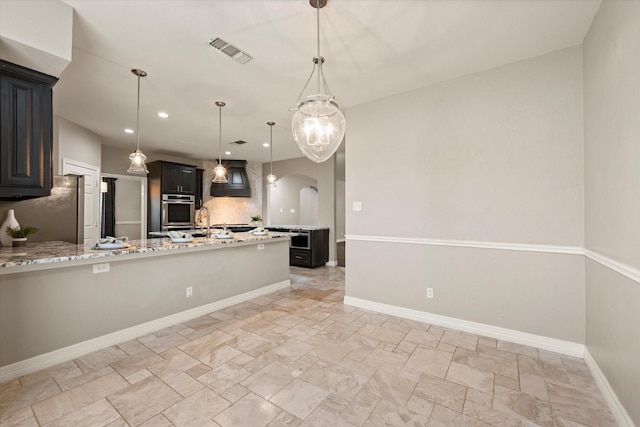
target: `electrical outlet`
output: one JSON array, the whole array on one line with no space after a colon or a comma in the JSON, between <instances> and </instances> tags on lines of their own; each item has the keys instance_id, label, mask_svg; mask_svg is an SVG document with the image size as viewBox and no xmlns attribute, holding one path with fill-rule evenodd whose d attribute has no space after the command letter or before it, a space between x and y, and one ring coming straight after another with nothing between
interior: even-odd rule
<instances>
[{"instance_id":1,"label":"electrical outlet","mask_svg":"<svg viewBox=\"0 0 640 427\"><path fill-rule=\"evenodd\" d=\"M188 298L193 296L193 288L191 287L187 287L186 290L186 297Z\"/></svg>"},{"instance_id":2,"label":"electrical outlet","mask_svg":"<svg viewBox=\"0 0 640 427\"><path fill-rule=\"evenodd\" d=\"M296 212L294 208L291 208L290 211L291 214L294 214Z\"/></svg>"},{"instance_id":3,"label":"electrical outlet","mask_svg":"<svg viewBox=\"0 0 640 427\"><path fill-rule=\"evenodd\" d=\"M433 292L433 288L427 288L427 298L432 299L434 298Z\"/></svg>"},{"instance_id":4,"label":"electrical outlet","mask_svg":"<svg viewBox=\"0 0 640 427\"><path fill-rule=\"evenodd\" d=\"M110 270L110 264L108 263L104 263L102 264L97 264L93 265L93 274L104 273L109 272Z\"/></svg>"},{"instance_id":5,"label":"electrical outlet","mask_svg":"<svg viewBox=\"0 0 640 427\"><path fill-rule=\"evenodd\" d=\"M258 250L263 250L265 246L263 245L265 244L258 244L257 247Z\"/></svg>"}]
</instances>

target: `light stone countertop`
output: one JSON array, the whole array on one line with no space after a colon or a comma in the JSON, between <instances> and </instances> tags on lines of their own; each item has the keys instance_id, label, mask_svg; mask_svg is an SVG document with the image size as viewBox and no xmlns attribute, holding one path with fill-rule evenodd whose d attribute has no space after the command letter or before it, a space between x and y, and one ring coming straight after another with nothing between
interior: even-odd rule
<instances>
[{"instance_id":1,"label":"light stone countertop","mask_svg":"<svg viewBox=\"0 0 640 427\"><path fill-rule=\"evenodd\" d=\"M0 274L16 273L15 267L28 266L84 260L107 258L119 257L128 255L169 251L178 251L191 248L202 248L209 247L213 249L240 244L255 243L262 241L289 239L288 233L271 232L263 236L255 236L247 231L246 233L235 233L232 239L202 238L196 238L192 241L187 243L174 243L168 238L163 238L140 240L131 240L125 248L106 250L60 241L28 243L26 247L0 247Z\"/></svg>"}]
</instances>

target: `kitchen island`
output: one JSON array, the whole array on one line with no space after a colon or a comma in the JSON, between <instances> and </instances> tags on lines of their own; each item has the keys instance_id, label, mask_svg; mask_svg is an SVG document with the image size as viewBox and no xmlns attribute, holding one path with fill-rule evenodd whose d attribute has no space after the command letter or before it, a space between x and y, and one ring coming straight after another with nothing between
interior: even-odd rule
<instances>
[{"instance_id":1,"label":"kitchen island","mask_svg":"<svg viewBox=\"0 0 640 427\"><path fill-rule=\"evenodd\" d=\"M33 243L24 248L0 248L0 383L27 373L200 316L289 286L289 236L273 232L265 236L254 236L249 233L236 233L232 239L199 238L187 243L173 243L168 239L152 239L128 242L126 249L100 250L63 242Z\"/></svg>"}]
</instances>

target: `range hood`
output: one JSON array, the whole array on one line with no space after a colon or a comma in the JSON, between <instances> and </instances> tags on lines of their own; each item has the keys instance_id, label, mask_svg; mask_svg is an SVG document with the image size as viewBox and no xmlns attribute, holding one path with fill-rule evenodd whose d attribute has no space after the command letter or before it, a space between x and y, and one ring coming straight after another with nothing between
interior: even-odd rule
<instances>
[{"instance_id":1,"label":"range hood","mask_svg":"<svg viewBox=\"0 0 640 427\"><path fill-rule=\"evenodd\" d=\"M246 160L223 160L222 163L227 171L227 177L228 183L224 184L212 182L210 191L210 195L216 197L251 197L251 190L247 173L246 172Z\"/></svg>"}]
</instances>

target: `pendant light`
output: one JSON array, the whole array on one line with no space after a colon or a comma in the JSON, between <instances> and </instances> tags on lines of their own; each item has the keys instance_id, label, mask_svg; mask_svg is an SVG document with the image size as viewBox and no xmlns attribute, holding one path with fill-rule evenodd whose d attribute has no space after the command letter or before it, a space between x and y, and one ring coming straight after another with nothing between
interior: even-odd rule
<instances>
[{"instance_id":1,"label":"pendant light","mask_svg":"<svg viewBox=\"0 0 640 427\"><path fill-rule=\"evenodd\" d=\"M272 133L273 127L275 124L275 122L267 122L267 124L270 128L270 174L266 176L267 182L267 188L271 187L276 188L276 177L273 173L273 142Z\"/></svg>"},{"instance_id":2,"label":"pendant light","mask_svg":"<svg viewBox=\"0 0 640 427\"><path fill-rule=\"evenodd\" d=\"M221 158L222 154L222 133L221 122L222 124L221 113L222 107L226 105L224 102L218 101L214 104L219 107L219 158L218 165L214 169L214 174L213 183L227 183L226 170L222 164Z\"/></svg>"},{"instance_id":3,"label":"pendant light","mask_svg":"<svg viewBox=\"0 0 640 427\"><path fill-rule=\"evenodd\" d=\"M324 58L320 54L320 9L326 5L328 0L309 0L310 5L317 10L317 56L313 58L314 67L295 105L288 109L295 112L292 121L292 130L294 139L305 156L317 163L323 162L332 156L340 145L344 136L346 125L345 119L327 85L323 71ZM303 94L317 69L317 94L310 95L303 99Z\"/></svg>"},{"instance_id":4,"label":"pendant light","mask_svg":"<svg viewBox=\"0 0 640 427\"><path fill-rule=\"evenodd\" d=\"M138 69L132 69L131 72L137 76L137 119L136 124L137 146L136 150L129 155L129 158L131 162L130 166L127 172L133 174L148 174L149 172L145 164L146 157L140 150L139 122L140 118L140 78L148 75L145 71Z\"/></svg>"}]
</instances>

